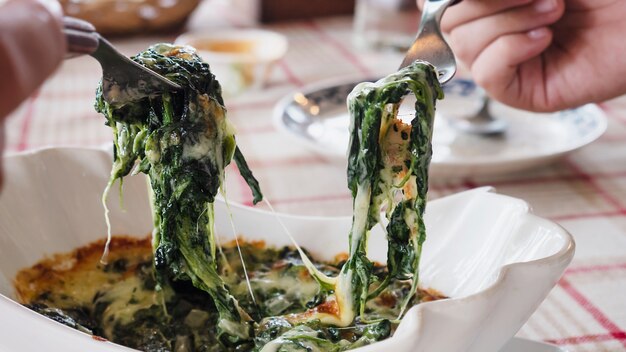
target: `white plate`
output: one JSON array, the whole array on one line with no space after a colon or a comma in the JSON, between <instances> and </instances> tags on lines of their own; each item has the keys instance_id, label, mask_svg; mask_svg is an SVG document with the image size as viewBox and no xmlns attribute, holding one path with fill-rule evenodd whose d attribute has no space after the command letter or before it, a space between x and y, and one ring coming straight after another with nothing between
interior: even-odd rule
<instances>
[{"instance_id":1,"label":"white plate","mask_svg":"<svg viewBox=\"0 0 626 352\"><path fill-rule=\"evenodd\" d=\"M431 166L431 176L457 177L502 174L545 165L596 140L606 130L607 122L603 112L595 105L590 104L575 109L552 113L539 114L515 109L496 103L492 103L492 114L507 121L509 125L507 132L499 137L484 137L460 133L449 124L450 119L465 117L479 111L482 93L471 80L455 79L444 86L447 98L438 102L433 139L433 156ZM279 128L311 148L323 154L345 162L349 135L349 118L346 106L346 97L359 80L352 79L309 86L282 99L275 108L274 121ZM411 116L411 99L407 98L401 109L400 115Z\"/></svg>"},{"instance_id":2,"label":"white plate","mask_svg":"<svg viewBox=\"0 0 626 352\"><path fill-rule=\"evenodd\" d=\"M513 338L498 352L568 352L564 349L555 345L538 342L520 338Z\"/></svg>"},{"instance_id":3,"label":"white plate","mask_svg":"<svg viewBox=\"0 0 626 352\"><path fill-rule=\"evenodd\" d=\"M528 205L521 200L496 194L483 187L429 202L425 221L428 228L428 238L424 245L420 274L421 285L436 289L451 298L417 305L408 311L392 338L355 350L361 352L393 351L398 352L428 351L471 352L497 351L514 335L551 290L573 257L575 245L570 235L556 224L531 214ZM111 164L110 154L101 150L58 148L15 155L4 159L4 188L0 194L0 351L38 352L43 350L71 352L131 351L111 343L99 341L28 310L14 302L12 280L20 269L32 265L45 256L70 250L105 236L106 231L101 200L102 191L107 182ZM322 260L329 260L339 253L347 251L351 217L309 217L282 215L231 204L230 209L237 233L251 240L262 240L271 245L282 246L290 243L276 217L280 218L301 245ZM124 180L124 211L121 207L118 192L111 192L109 202L113 234L126 234L142 237L151 232L152 226L145 176L133 176ZM227 208L223 202L216 201L216 231L223 240L232 239L233 234ZM378 225L372 231L368 255L380 263L386 260L386 239Z\"/></svg>"},{"instance_id":4,"label":"white plate","mask_svg":"<svg viewBox=\"0 0 626 352\"><path fill-rule=\"evenodd\" d=\"M188 45L197 48L197 53L206 62L210 63L212 72L221 83L222 93L227 96L233 97L249 90L258 90L265 86L275 63L286 54L288 47L288 42L285 36L277 32L261 29L226 29L222 30L201 31L184 33L175 40L175 44ZM227 43L230 47L222 45L220 49L215 50L215 44L212 51L210 44ZM239 47L232 43L239 43Z\"/></svg>"}]
</instances>

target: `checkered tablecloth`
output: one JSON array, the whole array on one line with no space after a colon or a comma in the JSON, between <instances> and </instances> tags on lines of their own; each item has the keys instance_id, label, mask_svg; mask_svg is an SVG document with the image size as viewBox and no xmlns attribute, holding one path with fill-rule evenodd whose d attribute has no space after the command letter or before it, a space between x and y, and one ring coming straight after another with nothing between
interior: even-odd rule
<instances>
[{"instance_id":1,"label":"checkered tablecloth","mask_svg":"<svg viewBox=\"0 0 626 352\"><path fill-rule=\"evenodd\" d=\"M572 264L551 294L518 334L523 337L555 343L573 351L626 351L626 98L621 98L600 105L610 120L608 130L599 140L549 167L505 176L432 181L430 197L435 198L482 185L492 185L501 193L524 199L530 203L538 215L557 221L573 234L577 243L577 253ZM314 215L346 215L351 213L351 199L346 184L345 165L312 152L281 133L272 123L273 108L280 98L310 83L341 76L373 77L393 72L402 54L358 51L351 46L351 18L338 18L276 25L270 28L284 34L289 38L289 52L274 68L267 87L261 91L247 93L226 101L229 117L238 128L238 142L267 197L279 212ZM13 113L6 123L6 146L9 151L21 151L50 146L97 146L110 143L111 133L93 107L94 93L100 74L99 64L88 58L78 58L65 62L54 76L29 100ZM190 25L196 29L229 26L245 26L248 22L226 10L224 16L195 14ZM250 204L253 196L235 171L230 169L226 187L228 197L233 201ZM113 41L124 53L131 55L156 42L174 40L173 36L145 37ZM214 9L225 5L223 1L209 0L202 5Z\"/></svg>"}]
</instances>

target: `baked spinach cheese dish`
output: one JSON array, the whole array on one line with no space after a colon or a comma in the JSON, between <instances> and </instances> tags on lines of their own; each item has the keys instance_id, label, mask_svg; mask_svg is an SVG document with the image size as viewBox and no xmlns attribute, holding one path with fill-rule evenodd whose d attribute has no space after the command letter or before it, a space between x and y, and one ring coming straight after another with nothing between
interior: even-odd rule
<instances>
[{"instance_id":1,"label":"baked spinach cheese dish","mask_svg":"<svg viewBox=\"0 0 626 352\"><path fill-rule=\"evenodd\" d=\"M420 61L376 82L357 85L347 99L351 117L348 172L348 185L353 197L353 223L348 237L350 250L331 262L319 261L299 247L274 248L258 242L237 241L220 246L214 227L214 200L223 189L225 167L233 160L255 196L255 203L263 199L260 189L235 141L235 129L228 121L219 83L192 48L159 43L134 57L135 61L180 85L184 89L152 96L131 96L108 104L99 87L95 109L104 115L114 134L114 161L105 195L116 181L122 182L127 175L147 174L154 225L153 235L145 239L116 236L44 260L16 275L15 288L22 303L46 316L89 334L144 351L342 351L361 347L391 336L408 308L420 302L443 298L439 293L418 287L419 262L426 232L423 217L425 211L435 102L443 96L434 66ZM387 265L372 262L367 255L369 230L382 223L388 242ZM397 116L401 102L408 93L416 96L415 114L407 124Z\"/></svg>"}]
</instances>

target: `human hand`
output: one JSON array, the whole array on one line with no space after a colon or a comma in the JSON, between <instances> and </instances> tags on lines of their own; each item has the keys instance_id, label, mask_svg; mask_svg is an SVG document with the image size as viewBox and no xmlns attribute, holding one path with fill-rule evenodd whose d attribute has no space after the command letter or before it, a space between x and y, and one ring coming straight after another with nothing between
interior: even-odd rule
<instances>
[{"instance_id":1,"label":"human hand","mask_svg":"<svg viewBox=\"0 0 626 352\"><path fill-rule=\"evenodd\" d=\"M66 42L62 30L62 13L59 3L54 0L12 0L0 6L0 77L0 121L4 118L37 89L49 75L53 72L63 59L66 51Z\"/></svg>"},{"instance_id":2,"label":"human hand","mask_svg":"<svg viewBox=\"0 0 626 352\"><path fill-rule=\"evenodd\" d=\"M66 44L62 29L62 13L59 3L54 0L14 0L0 6L0 155L4 145L4 118L35 91L60 63L66 53ZM2 181L2 175L0 171L0 186Z\"/></svg>"},{"instance_id":3,"label":"human hand","mask_svg":"<svg viewBox=\"0 0 626 352\"><path fill-rule=\"evenodd\" d=\"M626 41L622 33L626 33L626 2L622 0L467 0L448 9L443 18L442 29L449 34L450 45L457 56L470 70L475 81L485 89L491 97L515 107L536 111L553 111L576 106L590 102L600 102L626 93Z\"/></svg>"}]
</instances>

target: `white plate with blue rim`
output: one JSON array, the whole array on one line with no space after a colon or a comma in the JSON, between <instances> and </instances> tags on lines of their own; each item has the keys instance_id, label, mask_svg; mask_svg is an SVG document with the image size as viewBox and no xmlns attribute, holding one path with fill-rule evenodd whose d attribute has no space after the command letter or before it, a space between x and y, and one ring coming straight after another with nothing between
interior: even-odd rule
<instances>
[{"instance_id":1,"label":"white plate with blue rim","mask_svg":"<svg viewBox=\"0 0 626 352\"><path fill-rule=\"evenodd\" d=\"M603 112L598 106L590 104L574 109L550 113L534 113L516 109L494 102L490 109L492 116L507 121L508 127L504 134L492 136L481 136L464 133L453 127L454 120L471 116L481 109L483 92L469 79L454 79L444 86L446 98L438 102L433 137L433 154L430 174L435 177L462 177L506 174L547 165L570 153L587 145L601 136L607 128L607 121ZM368 79L344 79L310 85L285 97L277 105L274 112L274 123L288 135L319 153L341 162L346 162L349 137L349 117L346 105L346 97L357 83ZM401 118L411 118L413 102L408 96L400 110Z\"/></svg>"}]
</instances>

